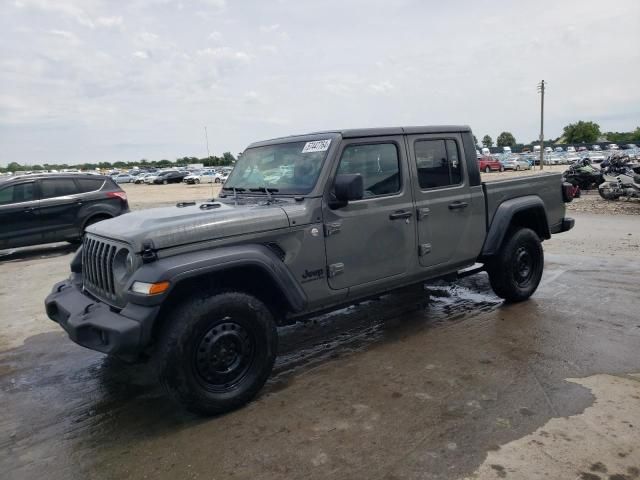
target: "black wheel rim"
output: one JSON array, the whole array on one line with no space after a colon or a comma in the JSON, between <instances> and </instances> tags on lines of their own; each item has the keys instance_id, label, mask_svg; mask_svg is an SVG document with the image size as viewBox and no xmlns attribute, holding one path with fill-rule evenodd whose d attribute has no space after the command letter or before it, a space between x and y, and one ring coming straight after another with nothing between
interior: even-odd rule
<instances>
[{"instance_id":1,"label":"black wheel rim","mask_svg":"<svg viewBox=\"0 0 640 480\"><path fill-rule=\"evenodd\" d=\"M523 287L527 285L533 277L535 268L534 259L526 247L522 246L516 249L514 267L514 277L518 286Z\"/></svg>"},{"instance_id":2,"label":"black wheel rim","mask_svg":"<svg viewBox=\"0 0 640 480\"><path fill-rule=\"evenodd\" d=\"M224 392L233 388L240 383L250 370L255 353L255 342L251 334L241 325L229 317L226 317L223 322L217 324L205 332L197 343L197 347L194 353L194 369L199 382L208 390L214 392Z\"/></svg>"}]
</instances>

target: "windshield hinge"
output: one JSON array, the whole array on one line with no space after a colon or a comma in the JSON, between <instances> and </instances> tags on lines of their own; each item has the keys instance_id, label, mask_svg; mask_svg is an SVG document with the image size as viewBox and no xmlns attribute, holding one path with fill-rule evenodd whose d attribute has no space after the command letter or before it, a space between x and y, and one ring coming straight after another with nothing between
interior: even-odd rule
<instances>
[{"instance_id":1,"label":"windshield hinge","mask_svg":"<svg viewBox=\"0 0 640 480\"><path fill-rule=\"evenodd\" d=\"M153 245L151 241L145 241L143 244L143 248L141 258L142 256L143 263L149 263L153 262L157 260L157 255L153 248Z\"/></svg>"}]
</instances>

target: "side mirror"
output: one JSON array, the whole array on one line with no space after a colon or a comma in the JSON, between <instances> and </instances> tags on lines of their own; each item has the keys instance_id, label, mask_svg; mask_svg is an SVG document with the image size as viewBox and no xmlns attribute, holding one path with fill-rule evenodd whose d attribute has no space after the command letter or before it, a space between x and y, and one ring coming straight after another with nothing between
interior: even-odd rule
<instances>
[{"instance_id":1,"label":"side mirror","mask_svg":"<svg viewBox=\"0 0 640 480\"><path fill-rule=\"evenodd\" d=\"M359 174L341 174L336 176L334 184L334 190L335 200L330 203L330 207L333 209L341 208L347 205L349 201L362 199L364 195L363 177Z\"/></svg>"}]
</instances>

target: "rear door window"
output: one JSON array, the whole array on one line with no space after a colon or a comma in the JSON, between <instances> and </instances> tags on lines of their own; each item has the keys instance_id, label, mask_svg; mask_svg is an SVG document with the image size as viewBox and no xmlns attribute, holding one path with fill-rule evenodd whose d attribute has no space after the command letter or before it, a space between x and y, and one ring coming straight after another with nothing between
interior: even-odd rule
<instances>
[{"instance_id":1,"label":"rear door window","mask_svg":"<svg viewBox=\"0 0 640 480\"><path fill-rule=\"evenodd\" d=\"M16 184L9 186L0 189L0 205L5 205L26 202L34 200L34 182L25 182L27 183Z\"/></svg>"},{"instance_id":2,"label":"rear door window","mask_svg":"<svg viewBox=\"0 0 640 480\"><path fill-rule=\"evenodd\" d=\"M456 141L449 139L434 139L432 140L419 140L415 142L414 147L420 188L425 189L452 186L462 183L462 174L459 154Z\"/></svg>"},{"instance_id":3,"label":"rear door window","mask_svg":"<svg viewBox=\"0 0 640 480\"><path fill-rule=\"evenodd\" d=\"M44 199L58 197L67 196L79 193L78 187L77 187L73 178L52 178L50 179L45 179L41 180L41 198Z\"/></svg>"}]
</instances>

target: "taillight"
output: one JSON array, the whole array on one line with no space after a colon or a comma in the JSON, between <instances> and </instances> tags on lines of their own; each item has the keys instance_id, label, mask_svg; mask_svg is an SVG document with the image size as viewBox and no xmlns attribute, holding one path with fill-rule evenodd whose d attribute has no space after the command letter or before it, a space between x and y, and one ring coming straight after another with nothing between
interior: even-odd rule
<instances>
[{"instance_id":1,"label":"taillight","mask_svg":"<svg viewBox=\"0 0 640 480\"><path fill-rule=\"evenodd\" d=\"M123 201L127 201L127 196L125 192L123 191L116 191L114 192L107 192L107 196L110 198L118 198L122 200Z\"/></svg>"},{"instance_id":2,"label":"taillight","mask_svg":"<svg viewBox=\"0 0 640 480\"><path fill-rule=\"evenodd\" d=\"M562 187L563 199L565 203L569 203L570 202L574 199L577 187L576 187L570 183L566 182L565 181L562 185Z\"/></svg>"}]
</instances>

